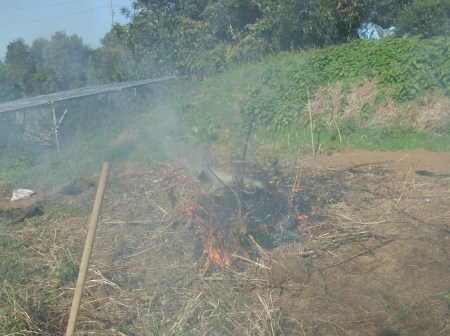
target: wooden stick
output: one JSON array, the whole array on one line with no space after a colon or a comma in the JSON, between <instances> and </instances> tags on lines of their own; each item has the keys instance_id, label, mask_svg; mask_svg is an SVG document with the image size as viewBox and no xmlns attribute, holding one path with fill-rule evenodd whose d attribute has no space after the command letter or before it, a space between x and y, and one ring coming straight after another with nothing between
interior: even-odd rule
<instances>
[{"instance_id":1,"label":"wooden stick","mask_svg":"<svg viewBox=\"0 0 450 336\"><path fill-rule=\"evenodd\" d=\"M103 164L96 196L94 204L85 244L81 263L76 286L66 333L66 336L72 336L74 332L84 286L90 258L95 237L99 217L109 172L111 164L107 162L103 163Z\"/></svg>"}]
</instances>

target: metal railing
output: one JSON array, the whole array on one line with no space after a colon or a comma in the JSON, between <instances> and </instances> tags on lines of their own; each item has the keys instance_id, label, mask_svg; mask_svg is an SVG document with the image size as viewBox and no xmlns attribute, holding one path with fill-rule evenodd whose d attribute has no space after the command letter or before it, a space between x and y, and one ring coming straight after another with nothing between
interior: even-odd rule
<instances>
[{"instance_id":1,"label":"metal railing","mask_svg":"<svg viewBox=\"0 0 450 336\"><path fill-rule=\"evenodd\" d=\"M120 90L149 84L177 79L177 76L169 76L160 78L135 81L92 86L48 94L1 103L0 104L0 113L2 113L19 110L42 105L52 104L59 101L68 100L88 96Z\"/></svg>"}]
</instances>

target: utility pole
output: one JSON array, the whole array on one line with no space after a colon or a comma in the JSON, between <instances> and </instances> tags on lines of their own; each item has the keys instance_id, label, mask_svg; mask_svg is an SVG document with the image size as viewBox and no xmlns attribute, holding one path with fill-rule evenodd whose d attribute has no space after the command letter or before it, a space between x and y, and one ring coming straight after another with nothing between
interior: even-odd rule
<instances>
[{"instance_id":1,"label":"utility pole","mask_svg":"<svg viewBox=\"0 0 450 336\"><path fill-rule=\"evenodd\" d=\"M112 4L112 0L108 1L110 2L109 7L110 7L110 11L111 21L112 27L114 24L114 13Z\"/></svg>"}]
</instances>

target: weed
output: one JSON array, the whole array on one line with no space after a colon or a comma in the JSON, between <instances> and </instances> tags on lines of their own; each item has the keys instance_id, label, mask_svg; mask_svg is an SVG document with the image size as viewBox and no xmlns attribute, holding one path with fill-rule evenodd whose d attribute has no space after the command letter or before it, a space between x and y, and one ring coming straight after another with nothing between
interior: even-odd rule
<instances>
[{"instance_id":1,"label":"weed","mask_svg":"<svg viewBox=\"0 0 450 336\"><path fill-rule=\"evenodd\" d=\"M9 235L1 233L0 234L0 248L10 248L14 246L14 242L12 240Z\"/></svg>"},{"instance_id":2,"label":"weed","mask_svg":"<svg viewBox=\"0 0 450 336\"><path fill-rule=\"evenodd\" d=\"M22 335L24 331L30 332L37 331L37 329L29 315L26 309L27 302L23 295L13 283L9 283L7 280L3 280L0 285L0 303L3 305L0 308L0 335Z\"/></svg>"},{"instance_id":3,"label":"weed","mask_svg":"<svg viewBox=\"0 0 450 336\"><path fill-rule=\"evenodd\" d=\"M443 135L450 135L450 120L444 123L439 127L438 132Z\"/></svg>"},{"instance_id":4,"label":"weed","mask_svg":"<svg viewBox=\"0 0 450 336\"><path fill-rule=\"evenodd\" d=\"M8 155L2 155L2 161L0 164L0 180L9 181L10 184L17 184L21 182L28 181L30 178L30 168L36 164L37 157L36 153L32 152L29 148L25 148L22 146L19 146L12 148L8 151Z\"/></svg>"},{"instance_id":5,"label":"weed","mask_svg":"<svg viewBox=\"0 0 450 336\"><path fill-rule=\"evenodd\" d=\"M0 284L3 281L7 281L13 284L19 284L23 278L19 267L17 262L19 251L19 247L17 243L8 235L4 234L0 232L0 255L2 256L0 259Z\"/></svg>"},{"instance_id":6,"label":"weed","mask_svg":"<svg viewBox=\"0 0 450 336\"><path fill-rule=\"evenodd\" d=\"M374 110L372 106L369 102L365 102L362 106L361 108L361 112L360 112L362 120L368 120L373 116L374 112Z\"/></svg>"},{"instance_id":7,"label":"weed","mask_svg":"<svg viewBox=\"0 0 450 336\"><path fill-rule=\"evenodd\" d=\"M77 265L72 261L64 261L55 269L54 278L58 281L60 286L62 286L71 282L75 280L78 275L78 271L79 269Z\"/></svg>"},{"instance_id":8,"label":"weed","mask_svg":"<svg viewBox=\"0 0 450 336\"><path fill-rule=\"evenodd\" d=\"M79 214L81 210L77 207L61 203L56 203L54 204L45 208L46 220L53 220L62 218L66 217L75 216Z\"/></svg>"},{"instance_id":9,"label":"weed","mask_svg":"<svg viewBox=\"0 0 450 336\"><path fill-rule=\"evenodd\" d=\"M450 304L450 292L445 292L441 294L440 297L446 301L449 306Z\"/></svg>"},{"instance_id":10,"label":"weed","mask_svg":"<svg viewBox=\"0 0 450 336\"><path fill-rule=\"evenodd\" d=\"M0 331L2 335L20 335L23 330L27 329L27 323L22 319L14 313L14 308L6 306L6 307L0 308Z\"/></svg>"},{"instance_id":11,"label":"weed","mask_svg":"<svg viewBox=\"0 0 450 336\"><path fill-rule=\"evenodd\" d=\"M387 106L388 101L388 97L386 91L382 88L380 88L377 92L375 96L373 104L377 107L383 107Z\"/></svg>"}]
</instances>

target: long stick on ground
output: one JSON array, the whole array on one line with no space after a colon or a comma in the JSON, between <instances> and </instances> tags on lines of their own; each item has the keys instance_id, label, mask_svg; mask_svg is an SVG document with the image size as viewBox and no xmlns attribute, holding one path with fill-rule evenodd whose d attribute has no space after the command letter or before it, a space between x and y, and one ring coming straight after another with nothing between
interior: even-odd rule
<instances>
[{"instance_id":1,"label":"long stick on ground","mask_svg":"<svg viewBox=\"0 0 450 336\"><path fill-rule=\"evenodd\" d=\"M66 332L66 336L72 336L74 333L76 323L82 294L84 287L88 267L96 232L99 217L109 172L111 164L107 162L103 163L103 164L96 196L90 221L84 249L81 263L71 309L70 315Z\"/></svg>"}]
</instances>

